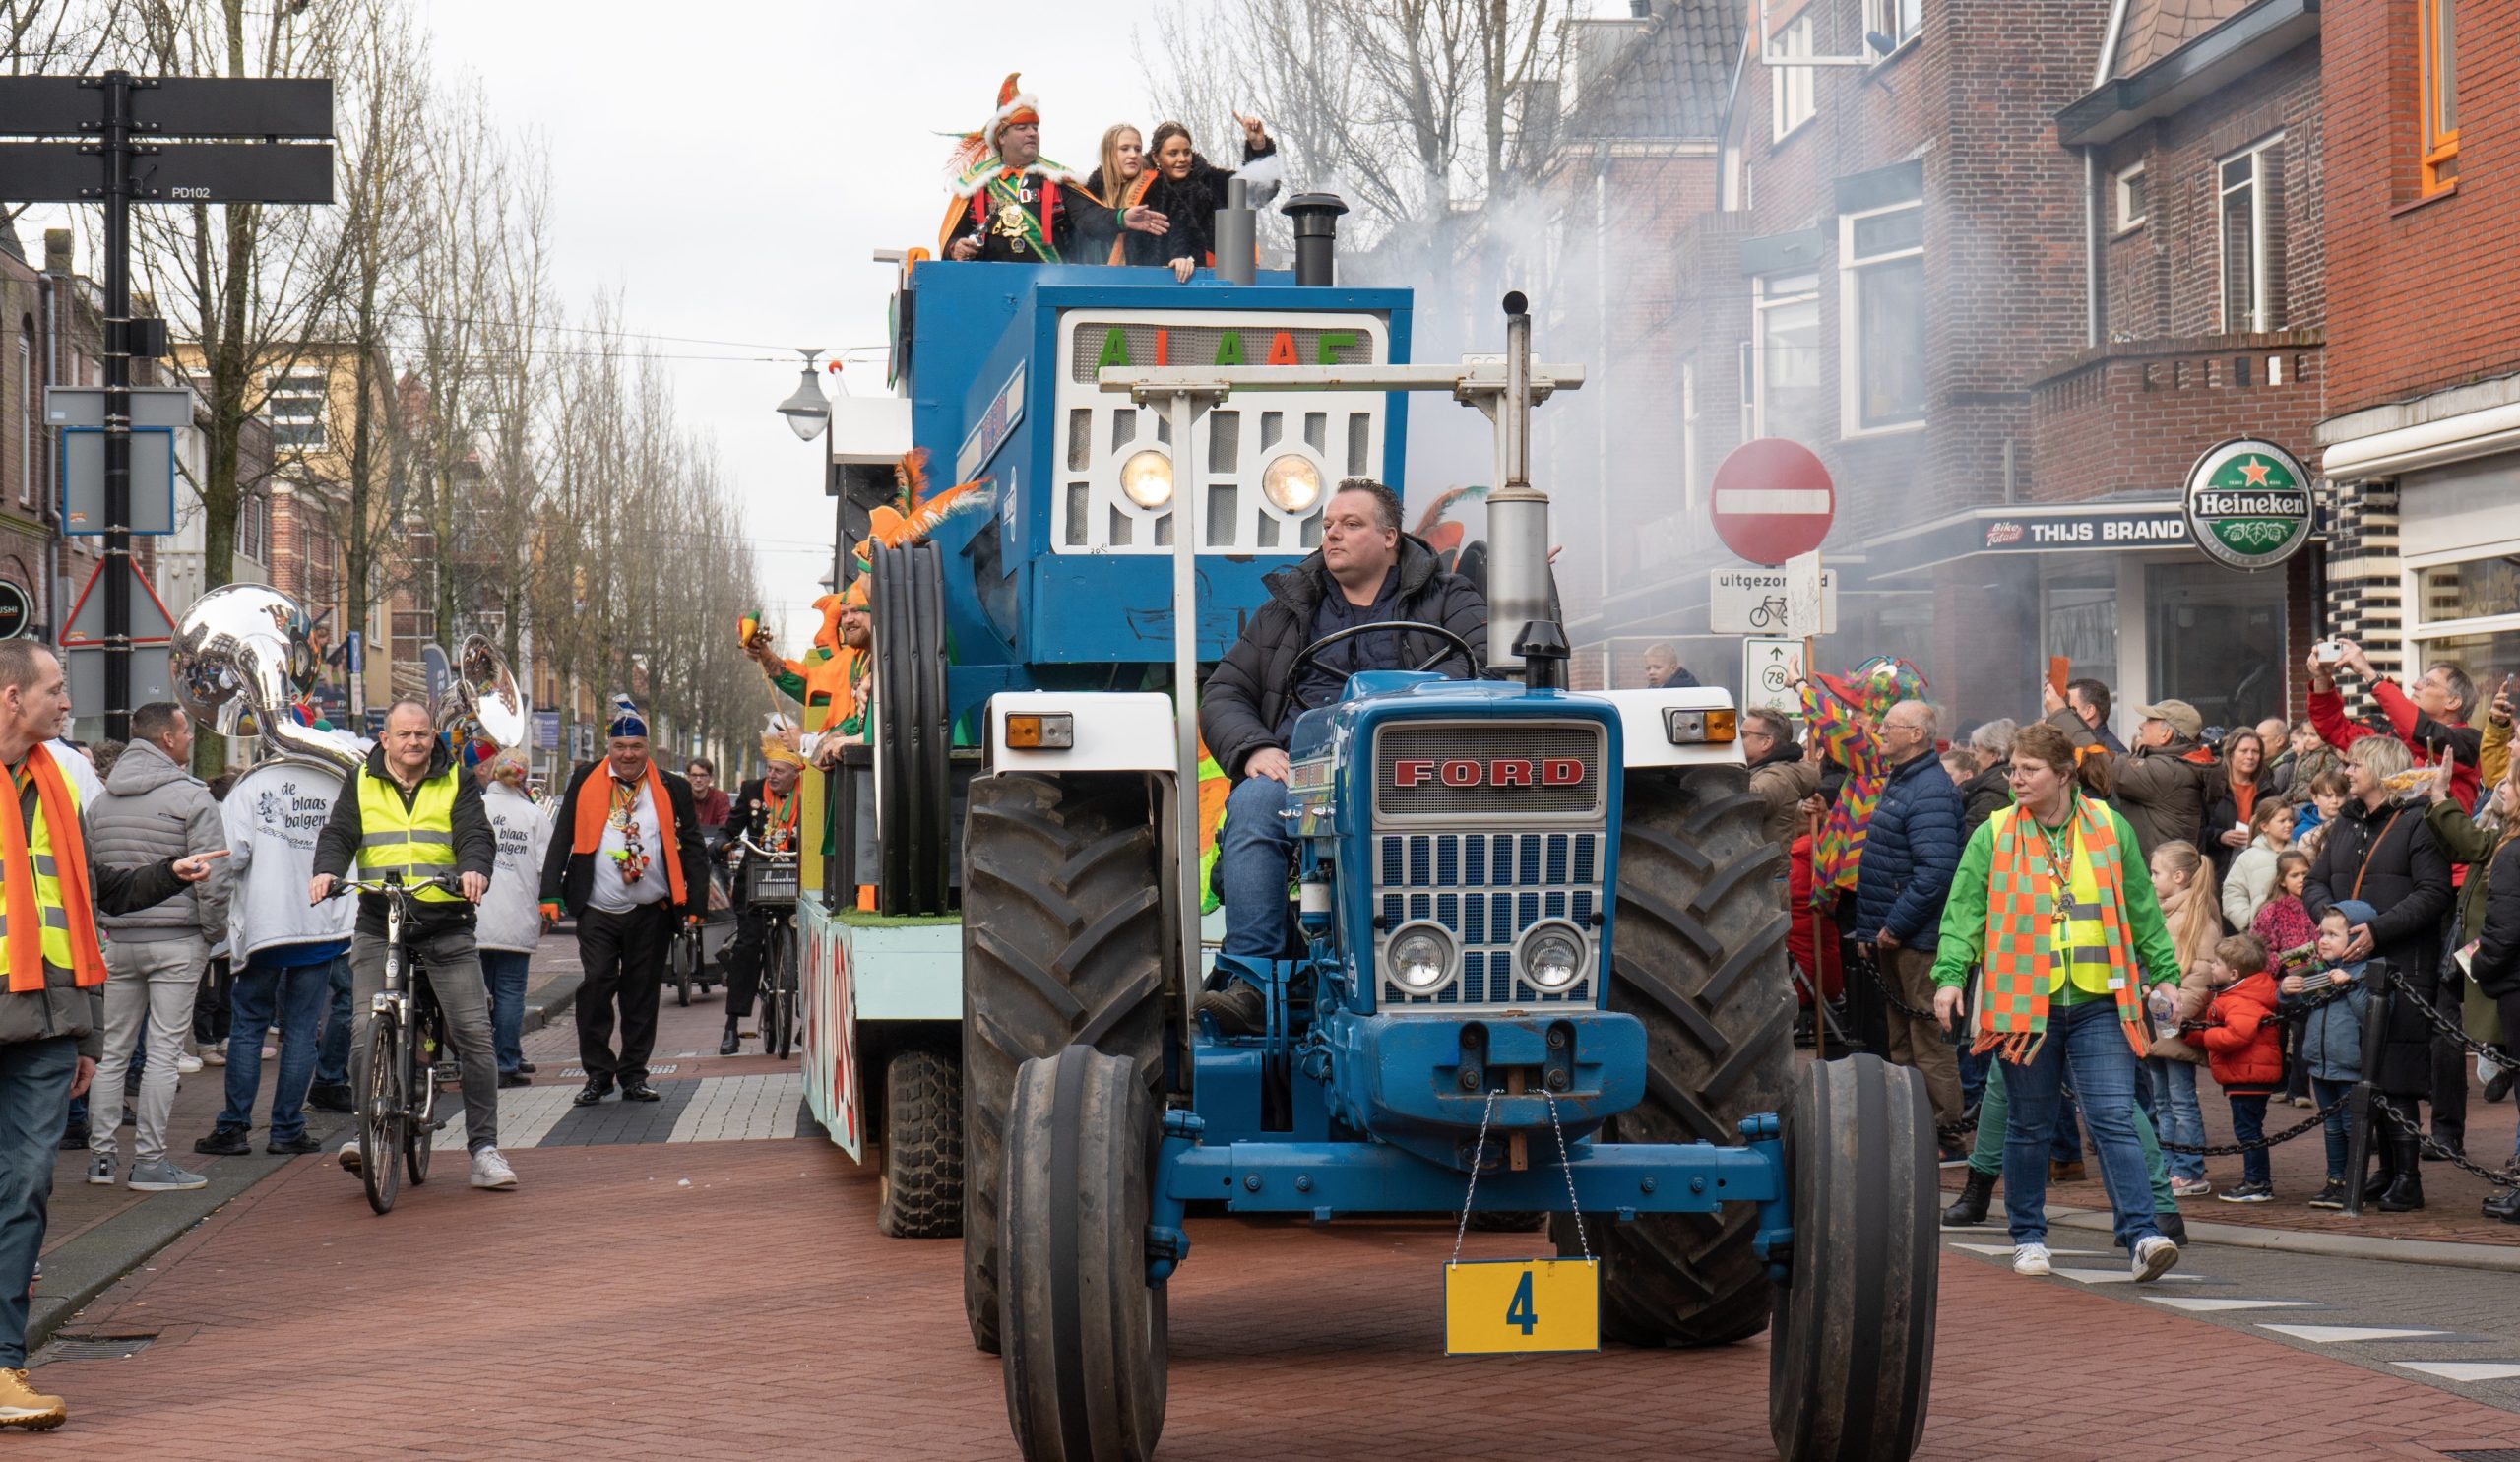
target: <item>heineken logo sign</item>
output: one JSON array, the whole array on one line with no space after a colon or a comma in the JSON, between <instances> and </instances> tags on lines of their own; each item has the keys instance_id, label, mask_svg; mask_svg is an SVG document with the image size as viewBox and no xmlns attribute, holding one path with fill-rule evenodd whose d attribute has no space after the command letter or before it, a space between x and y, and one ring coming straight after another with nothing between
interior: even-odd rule
<instances>
[{"instance_id":1,"label":"heineken logo sign","mask_svg":"<svg viewBox=\"0 0 2520 1462\"><path fill-rule=\"evenodd\" d=\"M2241 437L2209 449L2190 470L2183 497L2185 519L2192 539L2211 559L2236 570L2255 571L2281 565L2310 538L2314 509L2307 471L2295 455L2269 441Z\"/></svg>"}]
</instances>

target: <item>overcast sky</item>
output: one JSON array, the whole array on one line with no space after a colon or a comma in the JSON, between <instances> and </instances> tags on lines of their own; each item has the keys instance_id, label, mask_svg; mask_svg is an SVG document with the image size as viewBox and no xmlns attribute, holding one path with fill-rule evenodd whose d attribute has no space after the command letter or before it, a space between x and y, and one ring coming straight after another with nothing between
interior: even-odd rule
<instances>
[{"instance_id":1,"label":"overcast sky","mask_svg":"<svg viewBox=\"0 0 2520 1462\"><path fill-rule=\"evenodd\" d=\"M573 305L614 288L632 330L734 346L659 341L671 362L685 421L709 433L742 497L753 549L791 627L782 646L793 654L830 554L831 511L821 494L815 448L799 442L773 409L796 384L796 359L760 347L862 348L882 345L893 267L869 262L873 250L932 243L945 199L939 180L953 131L974 129L994 109L997 85L1014 69L1042 103L1046 155L1087 171L1102 126L1122 118L1148 125L1148 90L1131 60L1131 30L1150 21L1155 0L1070 0L1055 7L996 0L903 5L850 0L713 0L699 5L624 0L423 0L442 73L477 74L501 122L546 137L556 178L556 273ZM884 392L881 356L852 355L846 378L860 395Z\"/></svg>"}]
</instances>

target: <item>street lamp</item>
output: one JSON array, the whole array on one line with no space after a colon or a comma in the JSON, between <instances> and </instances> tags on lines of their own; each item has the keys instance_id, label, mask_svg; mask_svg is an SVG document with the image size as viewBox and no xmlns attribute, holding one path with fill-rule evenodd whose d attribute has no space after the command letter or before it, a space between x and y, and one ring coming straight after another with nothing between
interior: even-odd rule
<instances>
[{"instance_id":1,"label":"street lamp","mask_svg":"<svg viewBox=\"0 0 2520 1462\"><path fill-rule=\"evenodd\" d=\"M815 363L821 350L799 350L805 360L796 390L777 407L778 412L788 418L789 426L800 440L810 442L823 433L830 419L830 406L817 381Z\"/></svg>"}]
</instances>

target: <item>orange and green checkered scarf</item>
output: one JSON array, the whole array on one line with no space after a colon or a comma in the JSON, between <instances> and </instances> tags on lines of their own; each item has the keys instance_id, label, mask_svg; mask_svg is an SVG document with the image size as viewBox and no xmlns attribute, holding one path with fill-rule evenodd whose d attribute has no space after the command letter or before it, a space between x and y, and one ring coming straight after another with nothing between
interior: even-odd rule
<instances>
[{"instance_id":1,"label":"orange and green checkered scarf","mask_svg":"<svg viewBox=\"0 0 2520 1462\"><path fill-rule=\"evenodd\" d=\"M2045 842L2024 810L2015 805L1994 814L1993 861L1984 952L1984 974L1974 1051L1995 1051L2003 1060L2024 1064L2035 1056L2048 1032L2052 977L2050 956L2059 889L2070 891L2071 869L2052 868ZM2077 794L2070 822L2089 860L2099 895L2099 914L2109 951L2111 984L2123 1029L2139 1059L2147 1050L2140 983L2135 976L2125 899L2121 849L2108 811Z\"/></svg>"}]
</instances>

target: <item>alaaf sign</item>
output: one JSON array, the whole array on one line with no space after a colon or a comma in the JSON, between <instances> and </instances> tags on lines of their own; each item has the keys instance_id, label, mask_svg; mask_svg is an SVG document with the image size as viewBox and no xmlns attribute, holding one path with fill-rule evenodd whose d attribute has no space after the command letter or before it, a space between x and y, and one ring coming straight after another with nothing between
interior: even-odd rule
<instances>
[{"instance_id":1,"label":"alaaf sign","mask_svg":"<svg viewBox=\"0 0 2520 1462\"><path fill-rule=\"evenodd\" d=\"M2300 549L2311 535L2314 515L2309 474L2298 458L2282 447L2260 439L2240 438L2221 443L2201 456L2188 475L2184 496L2184 515L2192 539L2209 557L2230 568L2255 572L2280 565Z\"/></svg>"}]
</instances>

